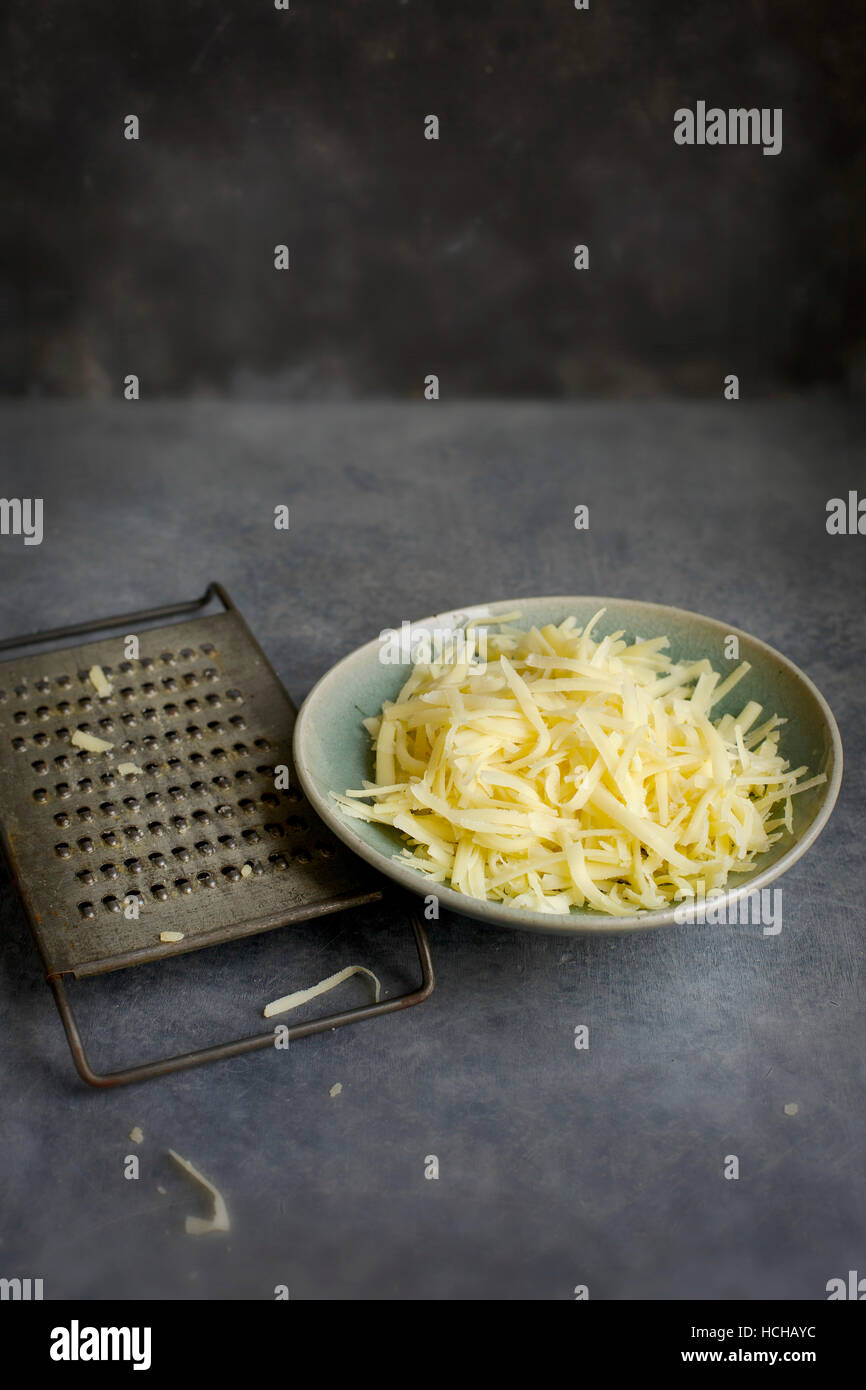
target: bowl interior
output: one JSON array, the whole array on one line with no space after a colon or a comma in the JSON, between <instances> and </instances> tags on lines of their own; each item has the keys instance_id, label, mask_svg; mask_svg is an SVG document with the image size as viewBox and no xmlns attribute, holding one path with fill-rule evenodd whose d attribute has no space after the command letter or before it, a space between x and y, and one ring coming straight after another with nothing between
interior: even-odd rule
<instances>
[{"instance_id":1,"label":"bowl interior","mask_svg":"<svg viewBox=\"0 0 866 1390\"><path fill-rule=\"evenodd\" d=\"M798 844L815 836L832 808L841 771L838 736L831 712L816 689L796 667L764 643L722 623L682 610L628 600L585 597L551 597L502 601L485 606L490 615L521 612L517 628L560 621L573 614L581 627L603 605L607 610L593 630L595 638L623 628L628 640L668 635L673 660L707 658L723 674L745 659L753 668L712 712L714 720L726 712L737 713L749 699L764 706L764 718L775 712L787 718L779 746L792 767L807 764L811 775L824 771L828 782L793 798L793 834L784 834L748 873L729 877L729 891L766 883L796 857ZM382 643L375 639L339 662L312 690L300 713L295 738L295 761L305 792L319 813L343 841L385 873L422 895L433 891L452 910L508 925L548 930L616 930L663 925L673 920L672 911L642 912L621 920L595 911L574 909L566 917L535 913L500 904L475 900L443 887L433 887L423 875L394 862L393 855L407 844L398 831L346 817L329 794L359 787L374 774L371 743L361 719L378 713L384 701L395 697L407 677L409 666L382 661ZM740 648L735 661L726 655L725 643L733 634ZM442 617L424 620L424 625L443 626Z\"/></svg>"}]
</instances>

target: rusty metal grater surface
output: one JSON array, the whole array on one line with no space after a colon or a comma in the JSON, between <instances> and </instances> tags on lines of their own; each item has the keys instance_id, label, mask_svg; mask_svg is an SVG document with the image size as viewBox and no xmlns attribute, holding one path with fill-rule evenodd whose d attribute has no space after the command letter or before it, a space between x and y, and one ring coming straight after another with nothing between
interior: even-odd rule
<instances>
[{"instance_id":1,"label":"rusty metal grater surface","mask_svg":"<svg viewBox=\"0 0 866 1390\"><path fill-rule=\"evenodd\" d=\"M233 610L139 632L140 659L121 660L122 638L113 637L0 663L0 827L8 860L26 905L48 977L69 973L78 978L172 955L373 900L381 895L372 876L320 823L293 782L291 746L295 709L240 615ZM84 752L69 741L76 729L113 743L108 753ZM113 686L111 694L100 698L87 675L91 666L100 665ZM282 764L291 770L288 790L275 790L274 769ZM161 943L160 932L182 932L180 943ZM123 911L133 895L139 906L137 919ZM141 772L121 774L120 763L134 763Z\"/></svg>"}]
</instances>

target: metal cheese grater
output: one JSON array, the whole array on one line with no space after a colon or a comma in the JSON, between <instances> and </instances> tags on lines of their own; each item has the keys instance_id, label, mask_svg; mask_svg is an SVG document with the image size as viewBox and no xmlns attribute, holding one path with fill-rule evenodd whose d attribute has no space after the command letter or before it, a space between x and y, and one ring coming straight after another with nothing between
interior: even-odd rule
<instances>
[{"instance_id":1,"label":"metal cheese grater","mask_svg":"<svg viewBox=\"0 0 866 1390\"><path fill-rule=\"evenodd\" d=\"M116 636L0 662L0 833L5 853L29 919L80 1076L95 1087L124 1085L274 1044L273 1030L102 1075L87 1060L65 982L157 960L380 899L378 880L319 822L292 777L293 705L244 620L221 585L212 582L201 599L4 641L0 651L77 638L111 628L138 635L139 659L119 660L123 640ZM421 987L407 994L288 1027L289 1040L412 1006L430 996L434 983L429 944L418 916L411 920L422 973ZM90 752L70 742L76 729L112 744L108 752ZM113 688L101 697L88 676L99 665ZM224 611L179 622L172 620L204 608L218 599ZM288 786L277 790L274 770L288 768ZM159 940L164 932L183 934L177 942Z\"/></svg>"}]
</instances>

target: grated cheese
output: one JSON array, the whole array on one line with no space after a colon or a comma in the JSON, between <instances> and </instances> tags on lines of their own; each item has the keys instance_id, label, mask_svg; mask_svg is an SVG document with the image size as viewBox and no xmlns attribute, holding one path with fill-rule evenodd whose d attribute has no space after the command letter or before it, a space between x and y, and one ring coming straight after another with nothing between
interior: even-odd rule
<instances>
[{"instance_id":1,"label":"grated cheese","mask_svg":"<svg viewBox=\"0 0 866 1390\"><path fill-rule=\"evenodd\" d=\"M184 933L176 931L162 931L159 935L160 942L175 943L184 939Z\"/></svg>"},{"instance_id":2,"label":"grated cheese","mask_svg":"<svg viewBox=\"0 0 866 1390\"><path fill-rule=\"evenodd\" d=\"M112 692L112 685L99 665L94 665L89 669L88 676L91 683L100 697L108 697Z\"/></svg>"},{"instance_id":3,"label":"grated cheese","mask_svg":"<svg viewBox=\"0 0 866 1390\"><path fill-rule=\"evenodd\" d=\"M216 1231L227 1232L231 1227L225 1201L215 1186L211 1183L188 1161L172 1150L168 1150L170 1155L180 1167L209 1193L213 1201L213 1214L209 1219L187 1216L185 1222L186 1233L190 1235L198 1235Z\"/></svg>"},{"instance_id":4,"label":"grated cheese","mask_svg":"<svg viewBox=\"0 0 866 1390\"><path fill-rule=\"evenodd\" d=\"M118 765L118 772L124 775L144 775L142 769L133 763L129 762L125 762Z\"/></svg>"},{"instance_id":5,"label":"grated cheese","mask_svg":"<svg viewBox=\"0 0 866 1390\"><path fill-rule=\"evenodd\" d=\"M112 748L113 744L81 730L76 730L72 735L70 740L73 745L87 751L96 752L106 752Z\"/></svg>"},{"instance_id":6,"label":"grated cheese","mask_svg":"<svg viewBox=\"0 0 866 1390\"><path fill-rule=\"evenodd\" d=\"M354 965L345 968L321 981L316 985L283 997L270 1003L264 1008L263 1016L267 1018L296 1008L323 993L330 991L355 974L363 974L373 981L375 993L375 1002L379 1002L381 991L380 982L373 972L359 965Z\"/></svg>"},{"instance_id":7,"label":"grated cheese","mask_svg":"<svg viewBox=\"0 0 866 1390\"><path fill-rule=\"evenodd\" d=\"M551 914L587 907L615 916L656 909L724 887L730 873L743 872L792 826L791 797L827 779L824 774L803 781L807 767L791 769L778 750L782 719L775 714L758 725L763 709L754 701L713 721L712 710L751 669L744 661L723 679L707 659L673 663L666 655L668 637L626 642L622 631L593 639L603 609L581 630L573 617L557 626L487 635L487 661L477 662L470 627L460 663L417 663L397 698L364 724L374 743L375 780L334 798L347 816L396 827L409 844L397 857L429 878L462 893Z\"/></svg>"}]
</instances>

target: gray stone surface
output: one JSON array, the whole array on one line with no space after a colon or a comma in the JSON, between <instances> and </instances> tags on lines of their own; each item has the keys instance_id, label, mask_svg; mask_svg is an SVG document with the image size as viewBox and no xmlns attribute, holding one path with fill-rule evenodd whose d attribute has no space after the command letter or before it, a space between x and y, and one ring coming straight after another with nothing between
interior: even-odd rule
<instances>
[{"instance_id":1,"label":"gray stone surface","mask_svg":"<svg viewBox=\"0 0 866 1390\"><path fill-rule=\"evenodd\" d=\"M822 1298L829 1277L866 1266L863 1087L863 826L864 538L825 535L825 500L863 483L864 414L827 402L763 404L230 406L21 404L0 410L3 495L45 498L45 542L37 548L0 536L0 635L193 596L213 576L226 582L296 701L334 660L387 625L466 603L529 593L611 593L688 606L757 633L802 665L828 697L840 723L848 767L838 807L819 843L784 879L784 931L771 939L755 928L695 926L602 941L518 934L450 916L432 927L438 987L430 1002L403 1015L107 1095L79 1083L16 896L0 876L3 1047L0 1062L0 1274L44 1277L46 1297L270 1298L279 1282L296 1298L568 1298L584 1282L594 1298ZM406 983L414 962L397 903L75 986L96 1058L107 1065L256 1028L262 1000L357 959L379 970L392 990ZM187 1238L182 1218L201 1209L196 1192L165 1156L170 1146L196 1162L226 1193L234 1224L229 1237ZM139 1182L122 1178L132 1125L144 1128ZM292 506L291 531L273 530L273 506ZM573 531L576 503L591 506L590 532ZM590 1051L574 1051L573 1029L589 1024ZM725 1155L739 1155L740 1180L722 1178ZM427 1154L439 1156L440 1180L424 1181ZM364 998L363 984L352 982L343 998Z\"/></svg>"}]
</instances>

